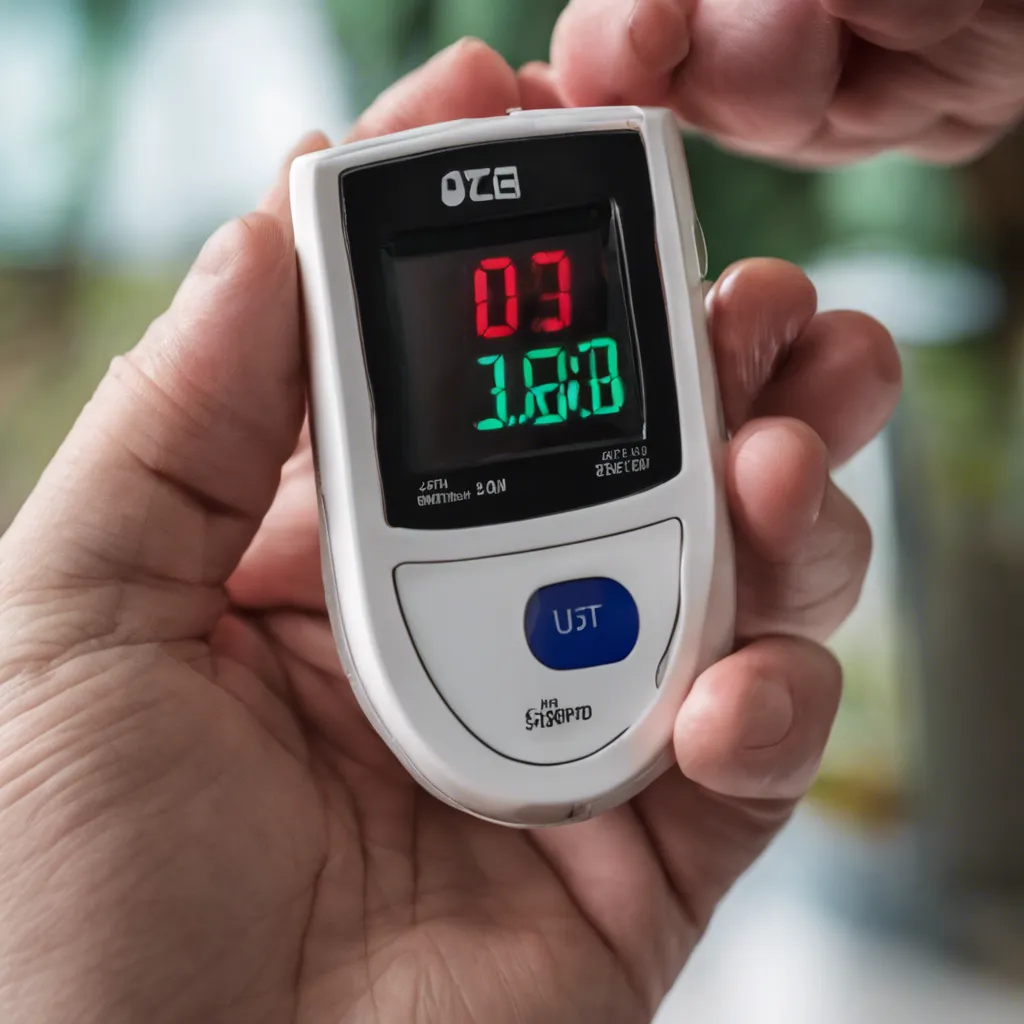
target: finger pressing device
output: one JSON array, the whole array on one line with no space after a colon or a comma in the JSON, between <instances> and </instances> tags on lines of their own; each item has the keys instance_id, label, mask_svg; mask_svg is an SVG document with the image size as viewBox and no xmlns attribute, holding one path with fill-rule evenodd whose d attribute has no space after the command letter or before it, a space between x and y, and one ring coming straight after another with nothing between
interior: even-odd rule
<instances>
[{"instance_id":1,"label":"finger pressing device","mask_svg":"<svg viewBox=\"0 0 1024 1024\"><path fill-rule=\"evenodd\" d=\"M498 823L533 826L582 820L629 799L671 764L673 722L694 677L731 648L734 617L734 560L722 479L726 440L704 316L703 253L679 128L669 111L622 107L522 112L420 128L303 156L291 168L291 198L310 352L311 408L327 604L340 658L359 703L382 738L424 787L449 804Z\"/></svg>"}]
</instances>

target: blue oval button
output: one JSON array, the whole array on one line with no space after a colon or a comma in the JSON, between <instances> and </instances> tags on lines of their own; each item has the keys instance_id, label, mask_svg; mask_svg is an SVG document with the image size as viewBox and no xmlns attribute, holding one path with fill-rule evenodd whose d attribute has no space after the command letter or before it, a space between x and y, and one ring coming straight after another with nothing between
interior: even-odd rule
<instances>
[{"instance_id":1,"label":"blue oval button","mask_svg":"<svg viewBox=\"0 0 1024 1024\"><path fill-rule=\"evenodd\" d=\"M624 586L610 578L597 577L562 582L538 589L530 598L526 608L524 624L527 642L533 655L547 667L557 670L579 669L614 663L625 659L634 648L639 634L639 613L634 599Z\"/></svg>"}]
</instances>

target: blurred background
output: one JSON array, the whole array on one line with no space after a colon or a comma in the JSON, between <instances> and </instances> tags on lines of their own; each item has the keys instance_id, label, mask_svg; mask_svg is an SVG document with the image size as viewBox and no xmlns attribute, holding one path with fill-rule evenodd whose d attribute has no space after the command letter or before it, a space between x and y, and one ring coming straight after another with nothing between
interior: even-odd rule
<instances>
[{"instance_id":1,"label":"blurred background","mask_svg":"<svg viewBox=\"0 0 1024 1024\"><path fill-rule=\"evenodd\" d=\"M907 378L906 400L887 435L840 472L840 482L867 510L878 549L861 606L834 642L846 668L847 692L820 781L791 828L729 899L658 1019L718 1024L1024 1021L1024 675L1016 641L1024 625L1024 139L1020 132L968 169L939 170L890 156L828 174L797 173L729 156L696 138L687 143L698 210L708 242L713 276L738 257L773 254L802 264L818 285L822 308L853 307L873 313L891 328L903 350ZM0 0L0 530L8 523L108 365L165 305L202 240L217 224L254 204L292 142L312 127L339 138L356 113L393 79L462 34L478 35L516 64L543 56L562 0Z\"/></svg>"}]
</instances>

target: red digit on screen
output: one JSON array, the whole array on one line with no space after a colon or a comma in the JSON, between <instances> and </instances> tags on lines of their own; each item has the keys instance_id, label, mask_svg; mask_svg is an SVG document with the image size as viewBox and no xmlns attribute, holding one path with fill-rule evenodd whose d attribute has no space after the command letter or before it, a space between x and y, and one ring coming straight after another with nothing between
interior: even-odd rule
<instances>
[{"instance_id":1,"label":"red digit on screen","mask_svg":"<svg viewBox=\"0 0 1024 1024\"><path fill-rule=\"evenodd\" d=\"M474 289L476 308L476 327L478 336L486 338L504 337L512 334L518 329L519 319L519 304L517 290L516 272L510 257L493 257L482 259L474 274ZM504 300L504 323L491 324L489 292L489 274L502 270L502 296Z\"/></svg>"},{"instance_id":2,"label":"red digit on screen","mask_svg":"<svg viewBox=\"0 0 1024 1024\"><path fill-rule=\"evenodd\" d=\"M557 315L536 318L533 322L533 330L543 332L556 332L568 327L572 320L571 275L571 261L564 251L556 251L538 252L533 255L534 272L539 276L544 274L544 268L554 265L556 270L558 291L554 292L543 292L540 296L540 302L557 303Z\"/></svg>"}]
</instances>

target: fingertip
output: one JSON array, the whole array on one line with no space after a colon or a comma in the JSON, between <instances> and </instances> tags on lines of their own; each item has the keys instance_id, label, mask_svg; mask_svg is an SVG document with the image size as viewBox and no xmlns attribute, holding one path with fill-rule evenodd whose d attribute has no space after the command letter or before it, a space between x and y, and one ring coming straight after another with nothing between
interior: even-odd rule
<instances>
[{"instance_id":1,"label":"fingertip","mask_svg":"<svg viewBox=\"0 0 1024 1024\"><path fill-rule=\"evenodd\" d=\"M793 308L793 316L805 322L817 311L817 294L814 284L803 270L789 261L771 257L757 257L740 260L726 267L713 288L710 298L716 307L743 304L745 310L763 303L766 299L781 300Z\"/></svg>"},{"instance_id":2,"label":"fingertip","mask_svg":"<svg viewBox=\"0 0 1024 1024\"><path fill-rule=\"evenodd\" d=\"M443 49L429 63L436 61L438 65L448 64L476 72L490 73L497 67L508 68L509 66L496 50L480 38L472 35L464 35Z\"/></svg>"},{"instance_id":3,"label":"fingertip","mask_svg":"<svg viewBox=\"0 0 1024 1024\"><path fill-rule=\"evenodd\" d=\"M463 37L390 87L364 112L346 141L356 141L447 120L496 116L519 104L519 87L515 71L496 51L476 37Z\"/></svg>"},{"instance_id":4,"label":"fingertip","mask_svg":"<svg viewBox=\"0 0 1024 1024\"><path fill-rule=\"evenodd\" d=\"M562 92L570 106L600 105L611 101L612 95L607 78L593 73L589 64L583 57L589 40L602 38L596 34L594 21L588 17L582 0L570 0L558 16L552 34L550 46L550 62L560 79ZM598 55L598 63L607 62L607 54L603 45L602 50Z\"/></svg>"},{"instance_id":5,"label":"fingertip","mask_svg":"<svg viewBox=\"0 0 1024 1024\"><path fill-rule=\"evenodd\" d=\"M541 61L533 61L522 66L517 73L520 96L520 106L525 110L554 109L564 107L564 103L557 78L551 66Z\"/></svg>"},{"instance_id":6,"label":"fingertip","mask_svg":"<svg viewBox=\"0 0 1024 1024\"><path fill-rule=\"evenodd\" d=\"M435 72L450 73L472 84L467 100L473 101L472 93L476 92L489 111L494 97L498 97L509 106L514 105L518 89L515 71L501 55L484 41L474 36L464 36L452 44L433 61Z\"/></svg>"},{"instance_id":7,"label":"fingertip","mask_svg":"<svg viewBox=\"0 0 1024 1024\"><path fill-rule=\"evenodd\" d=\"M330 139L321 131L315 130L305 133L290 150L283 161L273 184L257 206L257 210L277 217L286 222L290 222L289 182L291 167L295 160L302 156L328 148L331 144Z\"/></svg>"},{"instance_id":8,"label":"fingertip","mask_svg":"<svg viewBox=\"0 0 1024 1024\"><path fill-rule=\"evenodd\" d=\"M747 419L755 400L775 372L779 364L813 318L817 308L816 290L806 274L797 267L783 260L759 258L741 261L728 267L713 287L706 299L709 332L715 355L726 420L730 429L737 430Z\"/></svg>"},{"instance_id":9,"label":"fingertip","mask_svg":"<svg viewBox=\"0 0 1024 1024\"><path fill-rule=\"evenodd\" d=\"M331 145L331 140L323 131L316 129L304 134L289 153L284 162L284 166L287 167L300 156L326 148Z\"/></svg>"},{"instance_id":10,"label":"fingertip","mask_svg":"<svg viewBox=\"0 0 1024 1024\"><path fill-rule=\"evenodd\" d=\"M821 513L829 485L829 456L823 441L808 425L798 420L778 418L751 421L739 431L730 444L727 474L727 484L732 515L737 531L756 553L773 562L790 558L811 532Z\"/></svg>"},{"instance_id":11,"label":"fingertip","mask_svg":"<svg viewBox=\"0 0 1024 1024\"><path fill-rule=\"evenodd\" d=\"M302 156L328 148L332 145L331 141L323 131L317 129L305 133L291 148L281 162L280 173L286 180L293 162Z\"/></svg>"},{"instance_id":12,"label":"fingertip","mask_svg":"<svg viewBox=\"0 0 1024 1024\"><path fill-rule=\"evenodd\" d=\"M851 361L862 362L869 370L871 376L879 383L898 390L902 382L902 363L893 337L888 328L874 317L859 311L846 310L820 314L823 323L827 325L834 316L842 316L850 336L844 348L854 351Z\"/></svg>"},{"instance_id":13,"label":"fingertip","mask_svg":"<svg viewBox=\"0 0 1024 1024\"><path fill-rule=\"evenodd\" d=\"M835 657L822 646L794 638L763 639L713 666L698 678L678 715L673 736L679 767L688 778L714 792L735 798L796 799L808 788L819 766L842 693L842 671Z\"/></svg>"}]
</instances>

